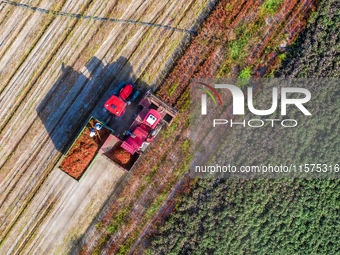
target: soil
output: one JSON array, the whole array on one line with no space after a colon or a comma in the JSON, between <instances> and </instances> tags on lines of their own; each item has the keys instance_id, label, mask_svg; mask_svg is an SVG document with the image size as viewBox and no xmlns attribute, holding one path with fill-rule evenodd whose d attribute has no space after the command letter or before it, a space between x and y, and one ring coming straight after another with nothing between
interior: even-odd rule
<instances>
[{"instance_id":1,"label":"soil","mask_svg":"<svg viewBox=\"0 0 340 255\"><path fill-rule=\"evenodd\" d=\"M96 134L94 137L90 137L90 131L94 126L96 122L94 119L91 119L73 144L60 166L61 169L71 176L77 180L79 180L84 173L95 157L98 151L105 141L110 134L112 132L104 127L100 130L96 130Z\"/></svg>"}]
</instances>

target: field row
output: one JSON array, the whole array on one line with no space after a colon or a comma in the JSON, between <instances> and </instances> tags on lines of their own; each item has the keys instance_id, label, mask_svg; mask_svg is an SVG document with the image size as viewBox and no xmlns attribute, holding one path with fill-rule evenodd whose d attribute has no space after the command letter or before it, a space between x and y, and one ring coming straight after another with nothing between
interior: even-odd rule
<instances>
[{"instance_id":1,"label":"field row","mask_svg":"<svg viewBox=\"0 0 340 255\"><path fill-rule=\"evenodd\" d=\"M0 250L2 254L51 253L59 252L63 253L73 245L72 240L77 239L84 232L124 174L115 169L103 167L103 176L94 170L92 175L82 186L54 167L90 115L96 115L99 119L103 114L100 106L109 95L113 85L123 81L135 81L139 86L157 85L157 76L168 68L166 60L171 59L176 48L187 34L185 31L165 29L140 24L116 23L88 19L78 19L71 17L50 14L9 4L1 4L0 15L0 76L1 80L0 89L1 114L0 152L2 156L0 160L0 217L1 243ZM44 0L20 2L25 4L54 12L74 13L83 15L144 22L190 30L207 2L200 2L175 0L168 2L138 1L78 1L66 0L53 2Z\"/></svg>"}]
</instances>

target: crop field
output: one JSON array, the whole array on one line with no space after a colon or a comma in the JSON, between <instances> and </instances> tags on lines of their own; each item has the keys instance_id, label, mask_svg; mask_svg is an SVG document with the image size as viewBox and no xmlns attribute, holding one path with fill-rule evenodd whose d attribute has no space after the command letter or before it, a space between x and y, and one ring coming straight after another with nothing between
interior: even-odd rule
<instances>
[{"instance_id":1,"label":"crop field","mask_svg":"<svg viewBox=\"0 0 340 255\"><path fill-rule=\"evenodd\" d=\"M277 65L280 60L276 52L280 43L284 38L289 43L294 40L314 7L313 1L291 2L282 2L272 10L279 13L277 22L268 25L262 20L267 18L267 14L263 14L260 1L249 2L245 1L220 1L210 15L184 53L169 76L157 91L158 96L181 111L172 127L159 135L161 150L155 147L143 156L143 162L134 176L130 175L125 188L120 194L118 199L105 209L108 213L100 215L100 219L88 230L91 234L81 240L82 254L87 254L103 252L123 254L130 251L136 254L142 253L150 235L154 229L152 222L158 222L173 210L174 204L172 199L178 189L186 190L187 180L187 175L181 178L188 168L189 158L189 139L188 117L189 95L189 82L191 77L212 77L219 72L225 73L232 70L232 62L228 61L233 48L237 46L240 51L252 53L256 45L263 40L262 35L272 38L260 52L258 61L247 65L240 66L240 71L244 68L257 68L261 65L267 68L270 74L270 67ZM248 32L247 39L240 45L234 45L236 35L241 39L244 32ZM258 19L261 27L248 31L243 29L245 20L251 29ZM154 165L150 172L141 166L145 164ZM244 55L235 58L236 63L242 63L245 57ZM285 37L276 37L281 32ZM289 24L288 29L283 24ZM250 20L244 18L248 15ZM214 33L219 34L215 38ZM145 211L145 205L149 205ZM250 40L253 36L255 40Z\"/></svg>"},{"instance_id":2,"label":"crop field","mask_svg":"<svg viewBox=\"0 0 340 255\"><path fill-rule=\"evenodd\" d=\"M191 191L187 190L171 201L174 205L175 211L166 221L160 220L154 225L158 232L154 237L145 239L145 244L149 244L148 254L226 254L262 254L339 254L340 248L335 233L339 232L340 199L339 192L340 183L338 179L255 179L251 180L199 179L191 181ZM339 20L340 7L338 1L320 1L316 10L311 15L305 29L300 34L281 58L279 63L269 66L268 70L265 75L279 77L302 78L339 77ZM329 124L336 129L325 127L323 140L327 141L326 160L339 155L339 139L336 135L339 127L337 123ZM313 160L311 153L303 154L304 152L313 150L314 142L307 139L305 144L301 144L300 150L294 151L296 157L300 157L304 160ZM330 101L334 108L338 108L338 101ZM276 162L286 155L274 155ZM255 150L254 146L250 146L248 150ZM251 74L256 75L251 66ZM246 155L250 152L244 147Z\"/></svg>"},{"instance_id":3,"label":"crop field","mask_svg":"<svg viewBox=\"0 0 340 255\"><path fill-rule=\"evenodd\" d=\"M225 251L251 253L262 250L257 243L248 245L254 236L247 235L251 227L256 234L264 230L282 242L281 250L286 241L276 234L281 228L302 226L295 238L307 240L303 235L307 225L315 228L316 220L325 227L325 234L334 229L328 223L337 219L335 213L338 197L326 188L336 189L339 183L332 181L279 180L275 181L190 180L187 175L189 160L189 84L191 78L226 77L299 76L313 71L330 74L337 64L334 58L326 54L330 46L324 38L328 36L333 40L332 48L336 53L338 38L330 31L336 31L337 1L319 4L325 12L314 12L317 2L313 0L289 1L284 0L158 1L51 1L39 0L19 2L0 1L0 154L0 254L186 254L190 252L209 254ZM104 118L102 106L114 87L122 81L132 81L139 87L151 87L165 101L180 110L180 114L170 127L162 131L141 158L136 167L127 174L99 155L79 183L57 168L72 142L91 115L99 119ZM296 217L292 220L288 217L267 223L255 217L251 223L249 215L235 216L249 210L269 219L280 217L283 200ZM313 224L306 221L305 208L299 207L298 201L306 201L307 208L323 208L334 216L328 219L322 214L313 214ZM305 188L308 195L316 190L331 202L328 206L301 195ZM263 251L275 253L277 247L270 246L271 240L262 236ZM322 55L323 65L308 66L318 54ZM320 27L330 29L319 33L307 32ZM310 49L306 38L319 43ZM163 228L159 228L174 209L173 214ZM287 244L291 251L296 253L297 246ZM265 208L274 206L272 214ZM326 244L319 245L321 254ZM304 31L308 17L310 21ZM159 231L158 236L149 238Z\"/></svg>"},{"instance_id":4,"label":"crop field","mask_svg":"<svg viewBox=\"0 0 340 255\"><path fill-rule=\"evenodd\" d=\"M128 1L124 0L108 1L75 1L69 0L57 1L36 0L17 3L12 1L0 1L0 156L0 254L66 254L83 235L110 197L114 201L115 194L120 192L127 174L99 157L97 166L89 169L85 179L78 183L56 167L61 158L91 115L101 118L103 114L101 105L109 95L114 85L123 81L131 81L142 87L149 86L156 88L174 62L177 55L176 50L181 44L194 34L194 30L212 4L208 1Z\"/></svg>"}]
</instances>

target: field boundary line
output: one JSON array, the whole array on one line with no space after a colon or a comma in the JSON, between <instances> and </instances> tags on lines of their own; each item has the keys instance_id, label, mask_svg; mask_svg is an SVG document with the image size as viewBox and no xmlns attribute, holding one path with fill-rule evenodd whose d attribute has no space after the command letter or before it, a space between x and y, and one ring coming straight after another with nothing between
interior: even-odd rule
<instances>
[{"instance_id":1,"label":"field boundary line","mask_svg":"<svg viewBox=\"0 0 340 255\"><path fill-rule=\"evenodd\" d=\"M132 20L128 20L113 18L100 17L98 16L85 15L60 11L54 11L28 5L29 4L23 4L12 1L4 0L2 0L0 3L0 6L2 3L28 9L33 11L47 14L51 14L57 16L64 16L72 18L88 20L92 20L96 21L96 20L114 23L132 24L159 28L169 30L196 35L197 35L197 31L189 29L179 28L166 25L158 24L144 21Z\"/></svg>"}]
</instances>

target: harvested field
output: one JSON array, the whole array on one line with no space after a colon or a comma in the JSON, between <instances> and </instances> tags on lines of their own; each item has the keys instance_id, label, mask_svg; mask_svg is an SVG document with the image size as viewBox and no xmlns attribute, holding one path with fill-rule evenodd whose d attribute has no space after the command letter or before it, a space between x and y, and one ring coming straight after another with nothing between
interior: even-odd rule
<instances>
[{"instance_id":1,"label":"harvested field","mask_svg":"<svg viewBox=\"0 0 340 255\"><path fill-rule=\"evenodd\" d=\"M138 86L157 85L174 61L173 57L177 47L191 36L193 27L206 8L208 1L186 1L180 0L166 1L73 1L69 0L55 1L38 0L19 2L35 8L13 5L11 1L0 1L0 155L0 247L0 254L66 254L86 230L108 199L120 191L121 184L126 177L126 173L103 158L99 156L88 171L86 177L79 183L55 167L90 115L103 120L107 117L102 111L101 107L115 85L123 81L134 81ZM139 22L110 22L106 20L100 20L94 17ZM77 14L88 18L77 18ZM76 15L57 15L63 13ZM162 24L156 26L146 24ZM49 10L48 14L42 10Z\"/></svg>"}]
</instances>

